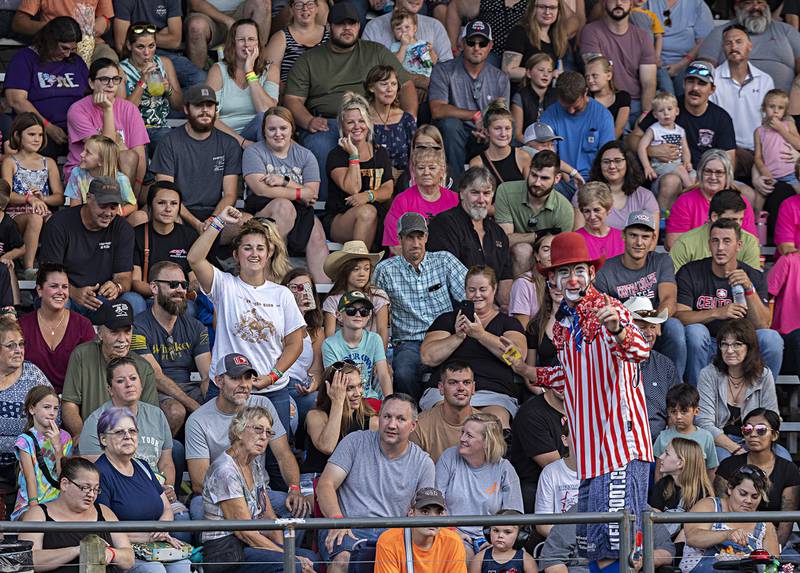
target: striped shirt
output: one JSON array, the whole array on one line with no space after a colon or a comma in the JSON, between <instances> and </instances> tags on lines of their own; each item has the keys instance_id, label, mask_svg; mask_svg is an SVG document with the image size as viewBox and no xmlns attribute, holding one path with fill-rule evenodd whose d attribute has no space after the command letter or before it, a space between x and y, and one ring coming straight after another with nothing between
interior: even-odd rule
<instances>
[{"instance_id":1,"label":"striped shirt","mask_svg":"<svg viewBox=\"0 0 800 573\"><path fill-rule=\"evenodd\" d=\"M612 472L633 460L653 461L652 447L644 389L638 374L638 364L649 357L649 347L641 333L634 325L630 313L619 302L598 292L592 286L576 307L583 336L582 344L577 345L569 317L553 325L554 340L561 366L537 368L537 385L564 388L565 404L570 431L573 438L579 479L588 479ZM620 314L622 326L627 326L625 340L620 344L596 318L595 312L608 304L613 305Z\"/></svg>"},{"instance_id":2,"label":"striped shirt","mask_svg":"<svg viewBox=\"0 0 800 573\"><path fill-rule=\"evenodd\" d=\"M373 282L390 296L391 312L392 340L396 342L413 341L422 341L428 329L437 317L453 310L452 301L462 301L465 297L465 278L467 269L454 255L446 251L426 253L417 270L403 256L395 256L381 262L376 266Z\"/></svg>"}]
</instances>

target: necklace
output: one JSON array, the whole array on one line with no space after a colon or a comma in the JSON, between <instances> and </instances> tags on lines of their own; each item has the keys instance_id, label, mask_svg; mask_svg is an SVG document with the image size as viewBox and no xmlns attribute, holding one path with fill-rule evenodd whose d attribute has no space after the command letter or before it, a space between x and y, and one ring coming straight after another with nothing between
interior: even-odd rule
<instances>
[{"instance_id":1,"label":"necklace","mask_svg":"<svg viewBox=\"0 0 800 573\"><path fill-rule=\"evenodd\" d=\"M58 322L54 327L49 326L43 318L41 314L37 314L38 317L43 326L50 330L50 335L55 337L56 330L60 327L63 322L65 317L68 315L68 311L64 312L65 309L62 309L62 314L61 318Z\"/></svg>"},{"instance_id":2,"label":"necklace","mask_svg":"<svg viewBox=\"0 0 800 573\"><path fill-rule=\"evenodd\" d=\"M392 110L391 106L389 106L387 114L385 119L381 115L379 111L375 107L375 111L380 121L384 126L388 126L389 124L389 120L391 116Z\"/></svg>"}]
</instances>

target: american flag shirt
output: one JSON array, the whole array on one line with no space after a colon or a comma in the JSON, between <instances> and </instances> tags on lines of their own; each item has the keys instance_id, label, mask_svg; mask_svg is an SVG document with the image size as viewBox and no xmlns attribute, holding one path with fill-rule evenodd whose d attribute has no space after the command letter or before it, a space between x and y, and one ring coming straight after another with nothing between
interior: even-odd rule
<instances>
[{"instance_id":1,"label":"american flag shirt","mask_svg":"<svg viewBox=\"0 0 800 573\"><path fill-rule=\"evenodd\" d=\"M648 358L650 349L642 334L634 324L629 311L617 300L600 293L591 285L578 305L553 327L553 340L560 362L559 366L537 368L537 385L551 387L564 393L569 429L573 438L578 477L582 479L594 478L620 468L635 459L652 462L653 454L644 389L639 371L639 363ZM613 305L619 313L622 325L627 327L624 341L620 344L597 319L595 313L608 304Z\"/></svg>"}]
</instances>

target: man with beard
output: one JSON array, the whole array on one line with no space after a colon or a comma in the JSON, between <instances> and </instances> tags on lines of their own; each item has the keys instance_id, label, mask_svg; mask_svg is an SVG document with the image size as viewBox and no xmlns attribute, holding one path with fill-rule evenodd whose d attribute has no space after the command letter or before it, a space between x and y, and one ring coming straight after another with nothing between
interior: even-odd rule
<instances>
[{"instance_id":1,"label":"man with beard","mask_svg":"<svg viewBox=\"0 0 800 573\"><path fill-rule=\"evenodd\" d=\"M466 418L478 411L469 404L475 392L475 383L471 366L458 360L450 360L442 365L440 378L438 384L438 391L444 400L435 404L430 410L424 411L419 415L417 427L412 433L410 439L428 453L436 463L443 451L459 443L463 425Z\"/></svg>"},{"instance_id":2,"label":"man with beard","mask_svg":"<svg viewBox=\"0 0 800 573\"><path fill-rule=\"evenodd\" d=\"M124 300L104 303L96 315L94 324L98 325L98 340L86 342L76 347L70 357L65 378L62 400L63 427L77 440L83 429L84 420L107 401L107 365L114 358L129 357L134 361L142 383L142 400L158 407L157 386L154 371L146 360L130 352L133 318L132 306Z\"/></svg>"},{"instance_id":3,"label":"man with beard","mask_svg":"<svg viewBox=\"0 0 800 573\"><path fill-rule=\"evenodd\" d=\"M172 130L159 144L154 155L150 168L156 175L156 180L174 182L177 188L185 190L186 194L180 208L180 217L183 223L190 226L199 234L203 232L206 220L211 216L219 214L227 207L236 203L238 179L242 172L241 164L242 150L235 139L214 127L217 116L217 102L214 90L205 83L190 88L184 95L184 112L188 120L184 126ZM221 237L224 243L234 232L233 226Z\"/></svg>"},{"instance_id":4,"label":"man with beard","mask_svg":"<svg viewBox=\"0 0 800 573\"><path fill-rule=\"evenodd\" d=\"M560 365L537 368L535 384L563 391L568 423L574 446L578 477L581 481L578 503L578 512L628 511L638 516L646 507L649 470L653 457L644 391L638 375L638 364L647 359L650 347L622 303L597 291L592 285L597 271L603 265L603 259L592 259L582 236L575 232L557 234L551 245L551 265L539 270L564 296L556 314L552 338ZM598 526L577 525L578 548L596 571L628 556L620 556L620 529L608 523Z\"/></svg>"},{"instance_id":5,"label":"man with beard","mask_svg":"<svg viewBox=\"0 0 800 573\"><path fill-rule=\"evenodd\" d=\"M447 251L451 253L468 268L481 265L491 267L495 272L498 280L497 301L502 307L507 308L513 276L509 240L505 232L488 214L494 194L494 179L487 167L470 167L459 182L458 187L460 198L460 205L438 214L430 221L429 228L428 251Z\"/></svg>"},{"instance_id":6,"label":"man with beard","mask_svg":"<svg viewBox=\"0 0 800 573\"><path fill-rule=\"evenodd\" d=\"M796 61L800 56L800 33L793 27L785 23L773 20L770 8L766 0L738 0L735 4L735 22L743 26L749 35L752 42L752 50L749 58L752 63L772 77L775 87L789 92L797 69ZM723 34L727 29L720 26L713 29L701 45L697 58L722 63L726 57L723 41Z\"/></svg>"},{"instance_id":7,"label":"man with beard","mask_svg":"<svg viewBox=\"0 0 800 573\"><path fill-rule=\"evenodd\" d=\"M527 180L504 183L498 187L495 209L495 220L508 236L513 262L513 276L518 276L530 270L533 253L533 245L537 237L537 231L557 228L565 231L572 228L574 215L570 202L561 193L553 191L561 179L560 168L561 164L558 154L550 150L539 151L533 158Z\"/></svg>"},{"instance_id":8,"label":"man with beard","mask_svg":"<svg viewBox=\"0 0 800 573\"><path fill-rule=\"evenodd\" d=\"M600 53L614 63L614 83L617 88L628 92L631 97L630 125L634 125L635 121L642 115L650 111L657 84L656 56L653 42L646 32L630 23L629 16L633 0L603 0L605 9L602 19L588 23L581 32L579 42L584 60Z\"/></svg>"},{"instance_id":9,"label":"man with beard","mask_svg":"<svg viewBox=\"0 0 800 573\"><path fill-rule=\"evenodd\" d=\"M486 137L482 120L482 110L486 109L491 101L502 97L510 106L510 82L508 76L499 69L488 62L493 46L493 37L490 25L482 20L472 20L465 28L462 53L453 60L437 63L432 70L428 95L432 118L444 138L448 172L454 174L461 173L468 157L478 155L486 146Z\"/></svg>"},{"instance_id":10,"label":"man with beard","mask_svg":"<svg viewBox=\"0 0 800 573\"><path fill-rule=\"evenodd\" d=\"M385 47L377 43L358 39L360 29L359 16L351 2L336 2L329 13L330 39L327 43L305 51L297 60L289 72L285 89L284 104L291 111L300 133L301 143L314 154L319 163L320 173L327 173L326 161L329 153L339 142L338 115L343 95L351 91L365 96L364 80L365 74L376 65L389 65L396 71L398 82L398 95L401 108L416 117L418 105L416 90L410 74L404 70L399 60ZM320 181L319 199L324 201L327 197L327 176Z\"/></svg>"},{"instance_id":11,"label":"man with beard","mask_svg":"<svg viewBox=\"0 0 800 573\"><path fill-rule=\"evenodd\" d=\"M41 261L64 264L69 280L70 309L92 319L104 301L127 300L137 313L143 311L145 307L141 298L130 293L132 266L133 230L124 217L118 217L119 206L124 202L116 179L99 177L92 180L89 186L86 203L78 208L63 209L56 213L44 227L40 257Z\"/></svg>"},{"instance_id":12,"label":"man with beard","mask_svg":"<svg viewBox=\"0 0 800 573\"><path fill-rule=\"evenodd\" d=\"M450 252L427 253L428 227L424 216L414 212L408 212L399 217L397 229L400 242L401 255L385 259L376 266L373 283L388 294L392 308L391 317L392 343L394 350L392 365L394 387L396 391L407 393L418 399L425 387L422 381L423 369L419 353L421 343L429 327L439 315L453 310L452 301L462 301L465 296L465 277L468 269Z\"/></svg>"},{"instance_id":13,"label":"man with beard","mask_svg":"<svg viewBox=\"0 0 800 573\"><path fill-rule=\"evenodd\" d=\"M715 90L708 99L727 111L732 117L736 117L736 177L746 179L750 176L754 161L754 132L762 123L761 103L768 91L774 88L773 78L749 62L749 58L753 45L748 32L743 25L734 22L723 30L723 48L726 59L714 72Z\"/></svg>"},{"instance_id":14,"label":"man with beard","mask_svg":"<svg viewBox=\"0 0 800 573\"><path fill-rule=\"evenodd\" d=\"M735 166L736 140L732 118L724 109L708 100L715 90L714 75L714 66L704 61L694 61L687 67L684 82L685 95L679 102L679 114L675 123L684 129L691 154L692 165L698 166L703 153L711 149L721 149L727 152ZM662 209L669 209L683 189L682 182L676 174L666 174L656 180L657 186L653 190ZM679 157L680 146L667 143L647 148L648 157L664 162L673 161ZM635 151L645 130L656 122L652 113L644 117L628 136L626 142L629 149Z\"/></svg>"},{"instance_id":15,"label":"man with beard","mask_svg":"<svg viewBox=\"0 0 800 573\"><path fill-rule=\"evenodd\" d=\"M208 387L208 375L211 357L207 330L199 321L186 315L188 282L182 269L178 264L168 261L161 261L152 267L149 284L154 302L151 308L135 317L131 350L149 362L157 376L168 381L170 387L168 393L159 393L160 405L166 416L173 434L177 434L184 422L187 413L196 410L202 402ZM201 381L191 381L191 373L196 370L200 373Z\"/></svg>"}]
</instances>

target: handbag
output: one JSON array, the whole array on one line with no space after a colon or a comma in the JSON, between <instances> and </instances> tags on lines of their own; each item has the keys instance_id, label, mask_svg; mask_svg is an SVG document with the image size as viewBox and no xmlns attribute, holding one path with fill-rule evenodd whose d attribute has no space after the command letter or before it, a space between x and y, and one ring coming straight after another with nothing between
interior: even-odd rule
<instances>
[{"instance_id":1,"label":"handbag","mask_svg":"<svg viewBox=\"0 0 800 573\"><path fill-rule=\"evenodd\" d=\"M34 447L35 454L40 469L47 482L56 489L60 489L60 483L52 475L42 455L37 439L32 432L29 430L23 433L32 439Z\"/></svg>"}]
</instances>

